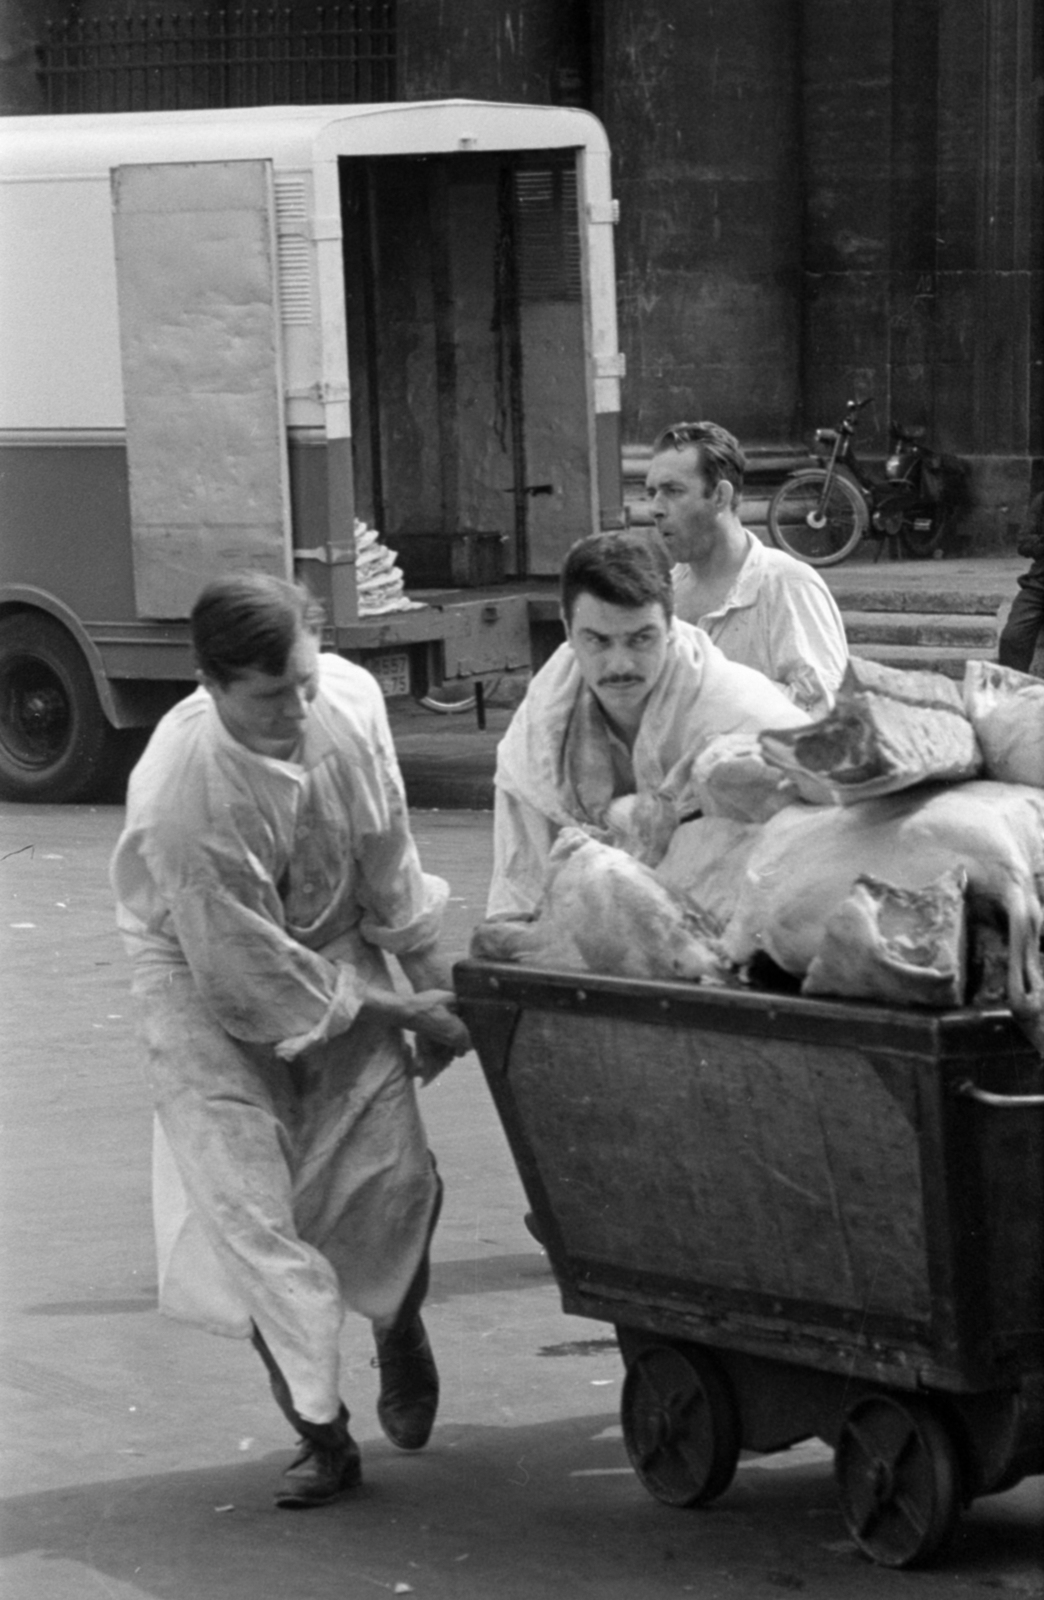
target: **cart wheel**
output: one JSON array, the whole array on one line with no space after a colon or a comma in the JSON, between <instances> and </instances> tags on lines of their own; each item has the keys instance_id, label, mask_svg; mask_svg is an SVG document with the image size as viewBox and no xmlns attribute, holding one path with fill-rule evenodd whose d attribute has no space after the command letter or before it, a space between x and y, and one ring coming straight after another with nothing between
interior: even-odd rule
<instances>
[{"instance_id":1,"label":"cart wheel","mask_svg":"<svg viewBox=\"0 0 1044 1600\"><path fill-rule=\"evenodd\" d=\"M854 1403L846 1413L837 1442L834 1466L841 1507L848 1529L863 1552L879 1564L902 1569L923 1563L942 1550L956 1529L961 1507L959 1466L956 1450L948 1432L924 1400L888 1395L869 1395Z\"/></svg>"},{"instance_id":2,"label":"cart wheel","mask_svg":"<svg viewBox=\"0 0 1044 1600\"><path fill-rule=\"evenodd\" d=\"M736 1407L728 1384L712 1357L698 1347L689 1346L683 1351L667 1345L654 1345L640 1352L629 1367L622 1392L621 1410L624 1438L631 1464L648 1492L668 1505L684 1507L707 1503L724 1492L734 1477L740 1446L740 1430Z\"/></svg>"}]
</instances>

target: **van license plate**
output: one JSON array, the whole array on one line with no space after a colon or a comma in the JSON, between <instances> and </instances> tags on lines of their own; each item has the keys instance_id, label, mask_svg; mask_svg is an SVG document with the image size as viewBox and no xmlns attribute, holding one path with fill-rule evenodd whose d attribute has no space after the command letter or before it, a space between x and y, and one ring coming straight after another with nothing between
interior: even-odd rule
<instances>
[{"instance_id":1,"label":"van license plate","mask_svg":"<svg viewBox=\"0 0 1044 1600\"><path fill-rule=\"evenodd\" d=\"M385 698L391 698L410 695L409 657L407 651L375 655L368 658L365 663L369 671L376 677Z\"/></svg>"}]
</instances>

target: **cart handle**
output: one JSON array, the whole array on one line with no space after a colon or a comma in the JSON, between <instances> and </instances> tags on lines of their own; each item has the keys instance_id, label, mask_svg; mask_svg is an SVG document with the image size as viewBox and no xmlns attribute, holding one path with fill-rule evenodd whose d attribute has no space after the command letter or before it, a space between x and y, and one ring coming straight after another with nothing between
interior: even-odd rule
<instances>
[{"instance_id":1,"label":"cart handle","mask_svg":"<svg viewBox=\"0 0 1044 1600\"><path fill-rule=\"evenodd\" d=\"M1020 1108L1044 1106L1044 1094L1018 1095L1005 1095L993 1093L979 1088L968 1078L954 1085L954 1092L975 1100L983 1104L1001 1108Z\"/></svg>"}]
</instances>

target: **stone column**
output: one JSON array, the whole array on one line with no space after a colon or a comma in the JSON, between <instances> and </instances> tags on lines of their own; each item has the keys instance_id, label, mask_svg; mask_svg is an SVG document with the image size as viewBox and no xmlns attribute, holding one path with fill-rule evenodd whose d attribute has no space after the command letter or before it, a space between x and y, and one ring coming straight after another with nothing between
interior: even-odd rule
<instances>
[{"instance_id":1,"label":"stone column","mask_svg":"<svg viewBox=\"0 0 1044 1600\"><path fill-rule=\"evenodd\" d=\"M614 188L622 209L616 240L621 346L627 357L623 426L626 441L647 444L658 429L673 421L711 418L734 430L746 443L791 438L799 427L800 171L798 109L798 43L793 0L732 0L728 7L701 0L620 0L602 9L602 110L613 152Z\"/></svg>"}]
</instances>

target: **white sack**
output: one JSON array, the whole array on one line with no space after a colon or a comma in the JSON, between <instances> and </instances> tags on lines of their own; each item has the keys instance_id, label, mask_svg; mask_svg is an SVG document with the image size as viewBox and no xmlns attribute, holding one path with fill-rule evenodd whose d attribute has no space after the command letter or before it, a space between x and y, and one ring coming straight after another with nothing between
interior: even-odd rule
<instances>
[{"instance_id":1,"label":"white sack","mask_svg":"<svg viewBox=\"0 0 1044 1600\"><path fill-rule=\"evenodd\" d=\"M1038 678L995 663L973 660L966 663L963 691L965 709L980 743L988 777L1000 782L1028 784L1044 788L1044 683Z\"/></svg>"}]
</instances>

